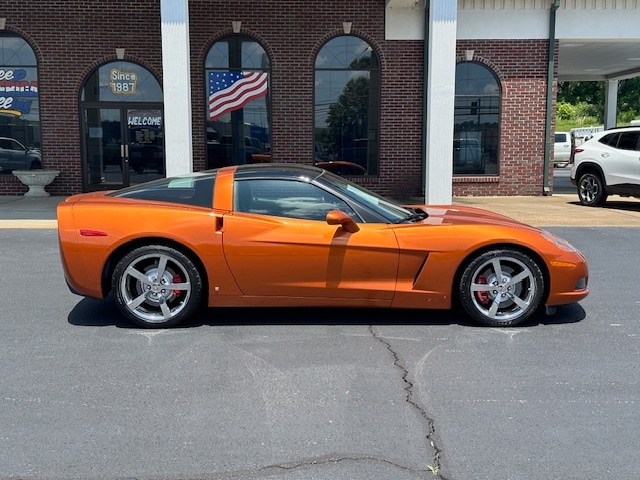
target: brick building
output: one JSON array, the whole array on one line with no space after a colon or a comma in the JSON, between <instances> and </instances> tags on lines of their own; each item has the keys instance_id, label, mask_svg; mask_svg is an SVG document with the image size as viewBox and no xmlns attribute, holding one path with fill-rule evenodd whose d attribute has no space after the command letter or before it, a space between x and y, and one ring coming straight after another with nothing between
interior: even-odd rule
<instances>
[{"instance_id":1,"label":"brick building","mask_svg":"<svg viewBox=\"0 0 640 480\"><path fill-rule=\"evenodd\" d=\"M0 0L0 137L18 140L25 148L23 163L39 157L44 168L61 170L47 190L56 195L122 187L161 176L245 161L314 162L345 162L340 172L384 195L425 197L440 202L453 195L539 195L548 193L551 172L549 155L558 68L559 41L553 29L556 14L592 10L574 1L570 6L534 1L482 3L458 0L457 7L444 0L381 0L362 2L331 0L319 3L296 0L131 0L49 2L42 0L18 3ZM266 72L267 92L238 108L214 118L210 103L216 76L237 72ZM10 172L12 168L28 168L3 157L0 141L0 195L19 195L27 190ZM638 16L632 5L601 7L622 17Z\"/></svg>"}]
</instances>

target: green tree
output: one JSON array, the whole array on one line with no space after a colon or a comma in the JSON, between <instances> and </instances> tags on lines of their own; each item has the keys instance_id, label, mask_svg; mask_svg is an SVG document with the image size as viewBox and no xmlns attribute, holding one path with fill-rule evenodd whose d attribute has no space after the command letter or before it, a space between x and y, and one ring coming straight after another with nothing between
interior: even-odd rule
<instances>
[{"instance_id":1,"label":"green tree","mask_svg":"<svg viewBox=\"0 0 640 480\"><path fill-rule=\"evenodd\" d=\"M594 105L598 107L604 108L605 92L605 86L603 81L590 81L586 82L559 82L558 87L558 94L557 96L558 102L566 102L570 104L575 105L582 102Z\"/></svg>"},{"instance_id":2,"label":"green tree","mask_svg":"<svg viewBox=\"0 0 640 480\"><path fill-rule=\"evenodd\" d=\"M619 112L623 112L627 115L636 118L640 118L640 77L637 77L620 81L618 91L618 108Z\"/></svg>"},{"instance_id":3,"label":"green tree","mask_svg":"<svg viewBox=\"0 0 640 480\"><path fill-rule=\"evenodd\" d=\"M342 155L348 155L353 162L359 154L357 140L366 138L368 126L369 84L369 78L365 76L358 76L348 81L337 101L330 106L327 121L328 138L331 139L327 146L330 151L340 151Z\"/></svg>"},{"instance_id":4,"label":"green tree","mask_svg":"<svg viewBox=\"0 0 640 480\"><path fill-rule=\"evenodd\" d=\"M581 82L559 82L558 88L556 112L558 120L566 121L575 120L579 124L583 122L590 123L594 121L600 123L604 121L605 88L605 81L583 81ZM635 118L640 118L640 77L636 77L619 81L618 85L617 112L617 122L622 123L628 123ZM576 110L573 115L570 106Z\"/></svg>"}]
</instances>

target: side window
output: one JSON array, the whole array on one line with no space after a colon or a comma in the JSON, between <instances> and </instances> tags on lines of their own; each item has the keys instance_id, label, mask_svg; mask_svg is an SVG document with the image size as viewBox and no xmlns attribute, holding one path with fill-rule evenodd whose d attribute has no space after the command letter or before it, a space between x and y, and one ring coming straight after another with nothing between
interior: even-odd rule
<instances>
[{"instance_id":1,"label":"side window","mask_svg":"<svg viewBox=\"0 0 640 480\"><path fill-rule=\"evenodd\" d=\"M380 118L380 70L378 57L371 46L364 40L354 35L343 35L329 40L318 53L315 63L314 136L314 164L341 175L377 175L379 171L379 142L378 137Z\"/></svg>"},{"instance_id":2,"label":"side window","mask_svg":"<svg viewBox=\"0 0 640 480\"><path fill-rule=\"evenodd\" d=\"M615 133L613 134L607 135L600 139L600 142L604 144L615 148L618 142L619 134Z\"/></svg>"},{"instance_id":3,"label":"side window","mask_svg":"<svg viewBox=\"0 0 640 480\"><path fill-rule=\"evenodd\" d=\"M501 94L498 81L493 72L484 65L476 62L462 62L456 66L454 121L453 170L454 175L495 175L499 174L498 155L499 137L500 131L499 118Z\"/></svg>"},{"instance_id":4,"label":"side window","mask_svg":"<svg viewBox=\"0 0 640 480\"><path fill-rule=\"evenodd\" d=\"M629 150L633 151L638 150L638 139L639 135L638 132L624 132L621 133L617 148L625 150Z\"/></svg>"},{"instance_id":5,"label":"side window","mask_svg":"<svg viewBox=\"0 0 640 480\"><path fill-rule=\"evenodd\" d=\"M213 198L213 192L215 184L215 176L207 175L208 176L162 179L154 182L150 182L141 187L135 187L118 190L110 195L116 197L175 203L208 208L212 208Z\"/></svg>"},{"instance_id":6,"label":"side window","mask_svg":"<svg viewBox=\"0 0 640 480\"><path fill-rule=\"evenodd\" d=\"M230 165L271 162L270 106L271 102L270 87L270 63L267 53L259 43L246 35L234 34L213 44L208 53L205 62L206 107L207 167L214 168Z\"/></svg>"},{"instance_id":7,"label":"side window","mask_svg":"<svg viewBox=\"0 0 640 480\"><path fill-rule=\"evenodd\" d=\"M234 183L234 210L241 212L300 219L324 221L328 212L332 210L340 210L356 218L355 212L343 201L334 195L312 184L291 180L241 180Z\"/></svg>"}]
</instances>

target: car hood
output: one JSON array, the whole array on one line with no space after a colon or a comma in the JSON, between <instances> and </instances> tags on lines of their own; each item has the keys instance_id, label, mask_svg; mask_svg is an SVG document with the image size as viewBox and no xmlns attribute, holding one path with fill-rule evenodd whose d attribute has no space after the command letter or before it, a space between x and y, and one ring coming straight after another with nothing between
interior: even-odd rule
<instances>
[{"instance_id":1,"label":"car hood","mask_svg":"<svg viewBox=\"0 0 640 480\"><path fill-rule=\"evenodd\" d=\"M417 208L426 211L429 217L420 223L433 224L460 225L496 225L509 226L539 231L540 229L523 223L505 215L474 207L451 205L409 205L408 208Z\"/></svg>"}]
</instances>

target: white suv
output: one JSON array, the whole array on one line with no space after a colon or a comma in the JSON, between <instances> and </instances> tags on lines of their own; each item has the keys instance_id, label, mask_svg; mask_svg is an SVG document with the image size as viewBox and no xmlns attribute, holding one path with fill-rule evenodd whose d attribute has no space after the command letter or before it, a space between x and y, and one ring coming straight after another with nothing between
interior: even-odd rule
<instances>
[{"instance_id":1,"label":"white suv","mask_svg":"<svg viewBox=\"0 0 640 480\"><path fill-rule=\"evenodd\" d=\"M577 186L577 192L581 204L589 206L600 206L606 202L608 195L615 195L640 197L640 127L621 127L595 133L588 141L574 149L574 163L571 170L570 177L572 184Z\"/></svg>"}]
</instances>

